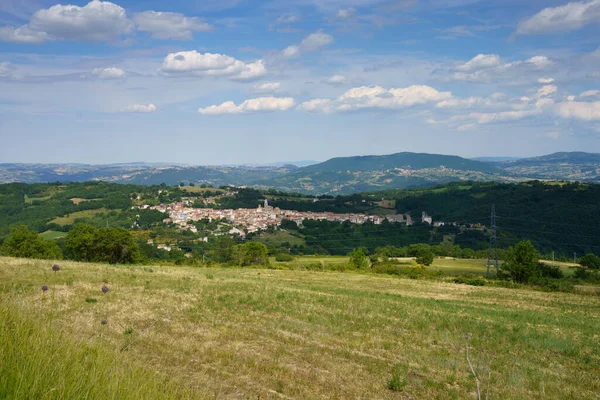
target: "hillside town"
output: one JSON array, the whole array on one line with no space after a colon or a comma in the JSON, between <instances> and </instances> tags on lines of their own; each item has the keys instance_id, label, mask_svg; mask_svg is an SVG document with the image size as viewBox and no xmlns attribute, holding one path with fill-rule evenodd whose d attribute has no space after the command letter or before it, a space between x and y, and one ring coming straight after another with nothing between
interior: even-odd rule
<instances>
[{"instance_id":1,"label":"hillside town","mask_svg":"<svg viewBox=\"0 0 600 400\"><path fill-rule=\"evenodd\" d=\"M300 227L305 220L324 220L332 222L343 222L348 221L355 224L362 224L369 222L380 225L383 221L404 223L411 226L414 222L410 215L406 214L378 215L370 215L357 213L339 214L328 212L303 212L292 210L286 210L270 206L266 198L264 204L254 208L227 209L199 208L192 208L190 202L185 200L180 202L150 206L146 205L135 207L141 209L152 209L169 215L162 222L173 223L184 229L190 230L195 233L196 227L189 222L204 220L214 221L219 219L235 227L229 233L244 236L248 233L252 233L270 228L277 229L284 220L294 221ZM424 212L422 222L432 224L431 218Z\"/></svg>"}]
</instances>

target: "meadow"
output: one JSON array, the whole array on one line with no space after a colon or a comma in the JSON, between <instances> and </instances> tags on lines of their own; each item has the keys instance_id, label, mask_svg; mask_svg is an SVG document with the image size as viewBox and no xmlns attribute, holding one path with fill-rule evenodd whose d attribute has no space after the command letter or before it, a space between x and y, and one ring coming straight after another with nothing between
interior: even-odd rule
<instances>
[{"instance_id":1,"label":"meadow","mask_svg":"<svg viewBox=\"0 0 600 400\"><path fill-rule=\"evenodd\" d=\"M466 357L467 345L474 368L481 378L480 390L491 398L514 399L554 398L567 399L597 398L600 391L600 296L566 293L554 293L496 287L476 287L440 281L407 279L370 274L243 268L213 268L154 266L115 266L60 261L61 270L52 273L50 261L0 258L0 398L304 398L308 399L391 398L477 398L477 386ZM40 288L45 283L50 289L44 293Z\"/></svg>"}]
</instances>

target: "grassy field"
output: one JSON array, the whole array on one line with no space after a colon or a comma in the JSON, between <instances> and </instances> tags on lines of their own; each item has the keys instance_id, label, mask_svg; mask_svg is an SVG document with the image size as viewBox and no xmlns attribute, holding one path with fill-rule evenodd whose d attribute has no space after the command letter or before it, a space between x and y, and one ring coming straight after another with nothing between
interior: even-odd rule
<instances>
[{"instance_id":1,"label":"grassy field","mask_svg":"<svg viewBox=\"0 0 600 400\"><path fill-rule=\"evenodd\" d=\"M99 209L79 211L68 215L67 216L55 218L54 220L50 221L50 223L54 223L58 225L69 225L74 223L76 219L89 218L101 213L105 213L111 211L105 208L99 208Z\"/></svg>"},{"instance_id":2,"label":"grassy field","mask_svg":"<svg viewBox=\"0 0 600 400\"><path fill-rule=\"evenodd\" d=\"M67 233L65 232L48 230L40 234L43 237L48 240L54 240L62 238L67 236Z\"/></svg>"},{"instance_id":3,"label":"grassy field","mask_svg":"<svg viewBox=\"0 0 600 400\"><path fill-rule=\"evenodd\" d=\"M476 385L465 356L467 336L472 361L480 359L479 370L489 381L490 398L504 399L560 398L567 399L597 398L600 391L600 297L491 287L476 287L436 281L413 280L367 274L249 269L139 266L116 266L63 262L58 273L50 272L52 262L4 258L0 258L0 311L4 311L0 332L0 398L38 398L35 393L46 393L47 398L81 398L111 393L95 385L94 375L110 388L121 387L121 398L143 398L145 391L136 396L134 388L156 390L156 398L165 397L164 388L170 385L190 391L172 397L223 398L258 398L351 399L355 398L428 399L476 398ZM38 392L29 392L32 383L20 376L34 376ZM74 394L70 380L77 376L78 392ZM27 326L22 334L6 326ZM19 397L5 388L20 387ZM7 336L21 347L5 345ZM40 288L43 283L51 287L44 296ZM99 290L105 283L111 290L105 295ZM51 360L42 359L50 351L57 353ZM61 374L47 376L58 367Z\"/></svg>"}]
</instances>

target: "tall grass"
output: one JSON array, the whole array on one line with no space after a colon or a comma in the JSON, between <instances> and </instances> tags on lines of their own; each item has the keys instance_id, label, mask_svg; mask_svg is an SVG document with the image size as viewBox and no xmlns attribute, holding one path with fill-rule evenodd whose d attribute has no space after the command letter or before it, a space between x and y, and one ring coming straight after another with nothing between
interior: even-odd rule
<instances>
[{"instance_id":1,"label":"tall grass","mask_svg":"<svg viewBox=\"0 0 600 400\"><path fill-rule=\"evenodd\" d=\"M73 339L55 331L51 326L51 317L47 315L40 316L38 320L33 320L8 302L0 302L0 399L170 399L193 398L192 394L150 371L130 363L119 357L118 352L103 347L97 343L89 345Z\"/></svg>"}]
</instances>

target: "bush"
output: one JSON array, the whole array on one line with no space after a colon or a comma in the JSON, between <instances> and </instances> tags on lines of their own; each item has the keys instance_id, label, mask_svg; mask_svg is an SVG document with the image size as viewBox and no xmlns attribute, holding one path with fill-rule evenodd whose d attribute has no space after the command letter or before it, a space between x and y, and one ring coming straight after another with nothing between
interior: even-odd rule
<instances>
[{"instance_id":1,"label":"bush","mask_svg":"<svg viewBox=\"0 0 600 400\"><path fill-rule=\"evenodd\" d=\"M529 283L535 287L547 292L574 292L574 286L571 282L563 280L558 279L546 278L539 278Z\"/></svg>"},{"instance_id":2,"label":"bush","mask_svg":"<svg viewBox=\"0 0 600 400\"><path fill-rule=\"evenodd\" d=\"M543 263L539 263L538 267L541 273L541 276L547 278L560 279L564 278L564 275L560 267L556 266L548 265Z\"/></svg>"},{"instance_id":3,"label":"bush","mask_svg":"<svg viewBox=\"0 0 600 400\"><path fill-rule=\"evenodd\" d=\"M11 234L4 242L2 248L2 252L9 256L16 257L43 259L62 259L62 252L56 243L45 239L38 235L38 233L29 231L25 224L11 229Z\"/></svg>"},{"instance_id":4,"label":"bush","mask_svg":"<svg viewBox=\"0 0 600 400\"><path fill-rule=\"evenodd\" d=\"M292 255L285 253L280 253L276 255L275 260L278 262L289 262L294 260L292 259L294 259Z\"/></svg>"},{"instance_id":5,"label":"bush","mask_svg":"<svg viewBox=\"0 0 600 400\"><path fill-rule=\"evenodd\" d=\"M578 261L581 266L587 267L593 269L600 269L600 257L599 257L592 253L588 253Z\"/></svg>"}]
</instances>

